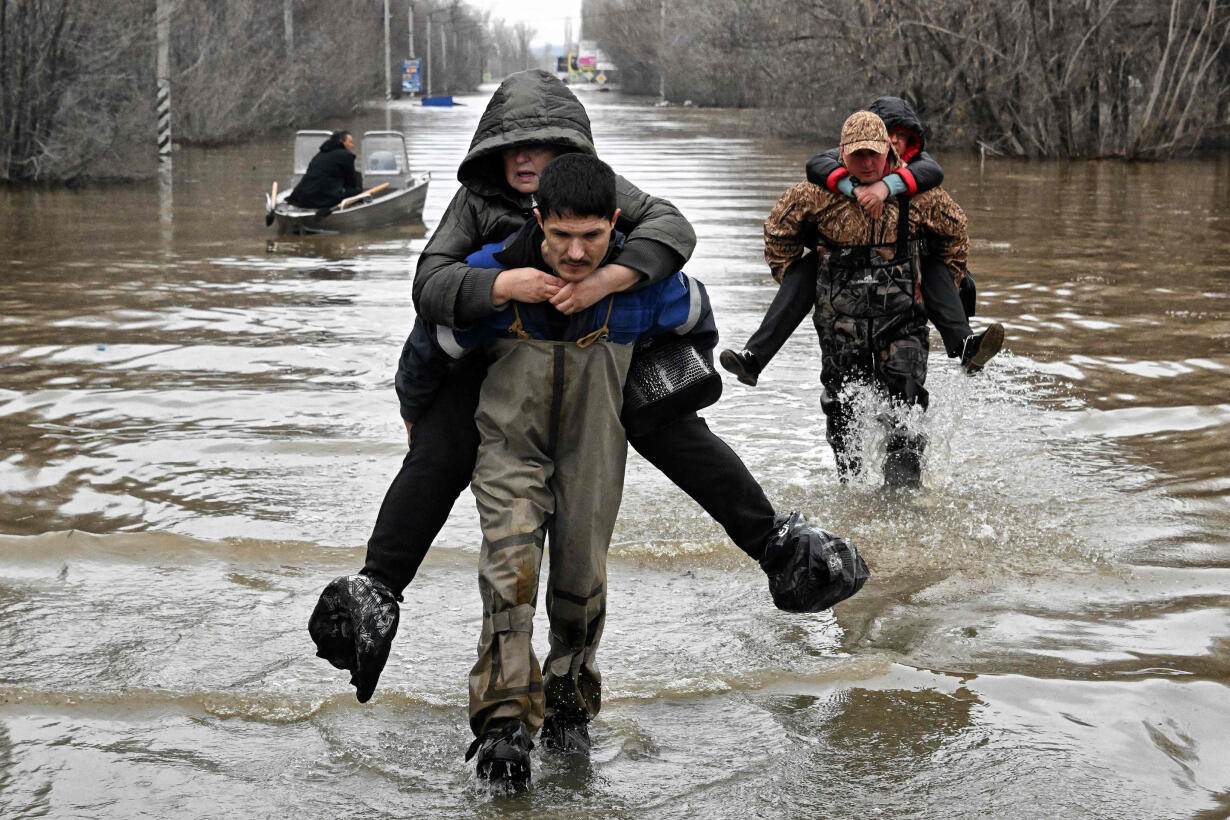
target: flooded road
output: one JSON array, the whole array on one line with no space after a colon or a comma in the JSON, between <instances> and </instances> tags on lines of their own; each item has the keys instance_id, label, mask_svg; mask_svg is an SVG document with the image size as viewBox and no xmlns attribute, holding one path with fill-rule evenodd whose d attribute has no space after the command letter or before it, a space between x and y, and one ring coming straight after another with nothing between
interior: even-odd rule
<instances>
[{"instance_id":1,"label":"flooded road","mask_svg":"<svg viewBox=\"0 0 1230 820\"><path fill-rule=\"evenodd\" d=\"M969 213L980 304L974 324L1004 322L1007 348L978 378L963 377L933 336L924 489L906 499L880 491L876 477L841 486L824 434L815 335L806 323L752 389L727 376L724 399L704 415L762 481L771 500L857 542L875 574L857 597L815 617L776 612L761 574L700 509L634 453L611 556L609 610L601 657L607 692L589 765L566 765L536 752L535 790L517 798L491 798L461 760L469 741L464 692L481 618L476 582L477 516L466 494L406 596L397 643L373 701L357 705L342 673L316 658L304 625L324 583L357 568L381 498L405 451L391 375L413 317L409 283L425 229L274 243L264 227L261 193L289 176L289 135L248 145L178 151L169 211L153 185L83 190L0 190L0 646L0 817L610 817L1226 818L1230 813L1230 387L1230 157L1148 165L987 161L942 153L947 188ZM742 346L772 298L759 225L820 143L749 138L759 113L662 108L596 93L585 97L601 156L643 189L671 199L694 223L700 242L687 271L707 283L725 346ZM440 218L486 96L449 110L394 104L391 125L410 134L412 167L432 171L426 231ZM382 129L385 113L372 112L333 127Z\"/></svg>"}]
</instances>

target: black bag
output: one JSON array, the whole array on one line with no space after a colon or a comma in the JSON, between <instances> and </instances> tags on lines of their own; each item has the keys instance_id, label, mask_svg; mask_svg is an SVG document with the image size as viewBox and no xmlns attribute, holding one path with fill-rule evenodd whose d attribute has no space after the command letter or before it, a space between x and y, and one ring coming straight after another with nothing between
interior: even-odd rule
<instances>
[{"instance_id":1,"label":"black bag","mask_svg":"<svg viewBox=\"0 0 1230 820\"><path fill-rule=\"evenodd\" d=\"M675 419L713 404L722 393L722 380L715 370L711 360L701 354L690 340L669 333L638 342L634 351L625 385L622 421L629 436L645 434Z\"/></svg>"},{"instance_id":2,"label":"black bag","mask_svg":"<svg viewBox=\"0 0 1230 820\"><path fill-rule=\"evenodd\" d=\"M852 596L860 590L871 572L851 541L811 526L799 512L792 512L789 517L777 516L777 529L767 544L760 565L768 576L770 592L777 608L789 612L818 612Z\"/></svg>"},{"instance_id":3,"label":"black bag","mask_svg":"<svg viewBox=\"0 0 1230 820\"><path fill-rule=\"evenodd\" d=\"M309 620L308 630L317 647L317 655L337 667L351 672L350 683L356 687L356 699L361 703L370 700L389 655L399 620L398 596L378 580L364 575L351 575L336 578L326 586Z\"/></svg>"}]
</instances>

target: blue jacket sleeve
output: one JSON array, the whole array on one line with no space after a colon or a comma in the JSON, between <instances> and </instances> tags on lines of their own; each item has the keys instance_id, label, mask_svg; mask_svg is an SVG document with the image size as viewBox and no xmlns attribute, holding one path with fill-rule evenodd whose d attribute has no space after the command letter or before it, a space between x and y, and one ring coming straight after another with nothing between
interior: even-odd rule
<instances>
[{"instance_id":1,"label":"blue jacket sleeve","mask_svg":"<svg viewBox=\"0 0 1230 820\"><path fill-rule=\"evenodd\" d=\"M504 242L489 243L481 247L467 256L465 260L466 264L475 267L498 269L502 269L505 267L496 259L495 254L504 249Z\"/></svg>"},{"instance_id":2,"label":"blue jacket sleeve","mask_svg":"<svg viewBox=\"0 0 1230 820\"><path fill-rule=\"evenodd\" d=\"M712 363L712 355L718 341L718 333L707 291L700 281L680 272L660 284L662 292L658 300L652 326L644 333L643 337L651 337L670 332L689 339L704 356Z\"/></svg>"}]
</instances>

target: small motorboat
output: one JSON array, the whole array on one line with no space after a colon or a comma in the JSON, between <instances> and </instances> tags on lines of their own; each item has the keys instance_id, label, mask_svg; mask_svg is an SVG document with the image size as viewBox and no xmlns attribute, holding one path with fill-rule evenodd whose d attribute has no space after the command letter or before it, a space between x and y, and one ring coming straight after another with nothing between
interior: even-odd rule
<instances>
[{"instance_id":1,"label":"small motorboat","mask_svg":"<svg viewBox=\"0 0 1230 820\"><path fill-rule=\"evenodd\" d=\"M287 204L286 199L303 175L321 143L331 135L329 131L303 130L295 133L294 148L294 176L289 186L279 194L276 183L266 196L266 224L274 226L278 235L302 235L350 233L375 228L420 223L431 172L410 173L404 133L394 131L367 131L362 135L358 164L366 190L330 208L308 209Z\"/></svg>"}]
</instances>

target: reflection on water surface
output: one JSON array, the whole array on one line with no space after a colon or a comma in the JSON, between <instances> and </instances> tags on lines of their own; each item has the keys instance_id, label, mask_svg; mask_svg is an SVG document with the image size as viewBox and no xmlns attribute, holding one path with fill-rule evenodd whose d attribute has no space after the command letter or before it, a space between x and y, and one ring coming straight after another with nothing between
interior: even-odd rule
<instances>
[{"instance_id":1,"label":"reflection on water surface","mask_svg":"<svg viewBox=\"0 0 1230 820\"><path fill-rule=\"evenodd\" d=\"M814 336L804 326L752 390L730 379L708 422L736 448L782 510L796 508L860 544L875 574L859 597L815 617L773 611L761 576L694 504L634 455L612 555L610 610L602 657L607 689L591 764L578 767L540 756L535 792L508 801L483 794L460 759L468 740L462 694L478 628L473 502L463 498L404 604L401 635L374 701L356 705L341 674L314 657L303 625L324 581L357 567L377 506L405 448L390 378L412 315L409 283L416 257L454 190L454 175L485 98L448 110L395 105L394 125L412 134L412 165L434 172L423 227L299 241L274 240L264 229L262 193L289 170L285 139L177 152L172 218L163 222L156 188L0 191L0 555L0 633L12 651L0 677L0 815L222 817L307 810L325 816L615 816L1218 817L1230 814L1230 728L1223 707L1230 675L1228 440L1230 161L1223 157L1160 164L988 162L942 154L949 189L970 214L980 322L1004 322L1008 350L975 380L933 352L925 489L911 497L883 493L873 479L841 487L824 440ZM760 221L817 145L751 137L757 112L662 109L604 94L587 98L601 155L640 187L672 199L693 221L701 242L687 270L707 283L726 345L749 335L774 293L761 254ZM344 124L355 129L384 127L378 111Z\"/></svg>"}]
</instances>

